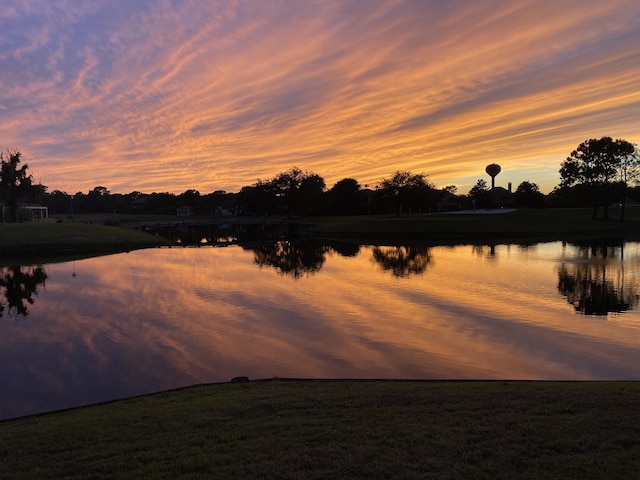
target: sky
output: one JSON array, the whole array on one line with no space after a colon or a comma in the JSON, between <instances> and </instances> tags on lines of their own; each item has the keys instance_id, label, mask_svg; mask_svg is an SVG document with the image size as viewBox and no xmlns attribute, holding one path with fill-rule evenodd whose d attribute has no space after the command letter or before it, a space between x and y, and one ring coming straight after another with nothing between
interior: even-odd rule
<instances>
[{"instance_id":1,"label":"sky","mask_svg":"<svg viewBox=\"0 0 640 480\"><path fill-rule=\"evenodd\" d=\"M423 174L438 188L453 184L464 194L481 178L491 183L484 167L493 162L502 166L495 185L533 181L546 194L559 184L559 165L583 140L608 136L640 143L640 2L633 0L316 0L3 0L0 16L0 150L19 150L34 179L53 189L76 194L102 185L114 193L182 192L193 188L204 194L219 190L231 192L295 167L321 175L329 188L342 178L352 178L371 188L400 169Z\"/></svg>"}]
</instances>

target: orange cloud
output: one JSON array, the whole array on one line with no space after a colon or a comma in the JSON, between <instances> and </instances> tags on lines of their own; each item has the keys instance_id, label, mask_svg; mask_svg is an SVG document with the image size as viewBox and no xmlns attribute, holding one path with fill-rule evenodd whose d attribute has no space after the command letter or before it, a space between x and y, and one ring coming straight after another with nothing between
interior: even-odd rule
<instances>
[{"instance_id":1,"label":"orange cloud","mask_svg":"<svg viewBox=\"0 0 640 480\"><path fill-rule=\"evenodd\" d=\"M15 42L2 48L3 91L0 95L0 124L7 146L19 147L37 178L47 185L74 193L105 184L111 191L182 191L193 187L205 193L218 189L233 191L296 165L322 175L329 186L347 176L372 186L399 168L425 173L438 185L457 184L462 192L483 175L485 164L498 161L504 168L498 182L535 181L547 192L558 183L558 165L576 145L590 136L611 135L637 142L640 92L637 87L640 13L637 2L545 2L448 4L399 0L363 2L286 2L280 6L264 3L227 2L171 6L163 2L77 5L72 2L59 9L46 5L34 10L13 2L0 20L0 26Z\"/></svg>"}]
</instances>

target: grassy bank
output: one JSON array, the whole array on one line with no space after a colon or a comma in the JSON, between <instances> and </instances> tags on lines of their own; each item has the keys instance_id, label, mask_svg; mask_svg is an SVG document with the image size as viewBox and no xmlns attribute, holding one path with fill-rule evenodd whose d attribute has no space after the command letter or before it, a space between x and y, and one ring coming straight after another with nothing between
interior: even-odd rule
<instances>
[{"instance_id":1,"label":"grassy bank","mask_svg":"<svg viewBox=\"0 0 640 480\"><path fill-rule=\"evenodd\" d=\"M343 239L354 239L363 243L386 241L421 241L434 244L439 243L518 242L529 242L559 240L577 240L591 238L616 237L634 239L640 238L640 208L627 208L626 222L617 221L619 213L616 208L611 210L611 220L591 220L591 209L555 209L523 210L507 213L485 215L481 213L459 214L404 214L399 217L391 215L384 215L349 217L329 217L309 218L308 233L321 237Z\"/></svg>"},{"instance_id":2,"label":"grassy bank","mask_svg":"<svg viewBox=\"0 0 640 480\"><path fill-rule=\"evenodd\" d=\"M0 478L24 479L91 478L219 479L256 478L311 479L330 478L359 479L469 478L482 479L544 478L565 479L637 478L640 467L640 383L627 382L501 382L309 381L280 380L203 386L46 415L0 422Z\"/></svg>"},{"instance_id":3,"label":"grassy bank","mask_svg":"<svg viewBox=\"0 0 640 480\"><path fill-rule=\"evenodd\" d=\"M29 222L13 224L0 224L0 262L5 263L26 260L32 263L40 263L66 260L110 253L114 253L162 245L166 242L162 239L140 232L122 228L80 223Z\"/></svg>"},{"instance_id":4,"label":"grassy bank","mask_svg":"<svg viewBox=\"0 0 640 480\"><path fill-rule=\"evenodd\" d=\"M611 209L612 220L591 220L591 209L558 209L524 210L508 213L487 215L481 214L425 214L381 215L346 217L311 217L299 220L306 225L305 232L315 237L345 240L363 244L400 243L418 242L423 244L488 243L530 243L555 240L576 241L602 238L636 240L640 239L640 207L627 209L627 221L617 221L618 209ZM4 263L22 260L33 263L59 261L163 245L165 240L128 228L104 226L98 223L106 221L124 226L145 220L176 220L176 217L146 217L137 215L101 216L87 216L86 221L91 223L69 222L59 223L52 221L38 223L0 224L0 260ZM234 222L251 222L263 220L235 216Z\"/></svg>"}]
</instances>

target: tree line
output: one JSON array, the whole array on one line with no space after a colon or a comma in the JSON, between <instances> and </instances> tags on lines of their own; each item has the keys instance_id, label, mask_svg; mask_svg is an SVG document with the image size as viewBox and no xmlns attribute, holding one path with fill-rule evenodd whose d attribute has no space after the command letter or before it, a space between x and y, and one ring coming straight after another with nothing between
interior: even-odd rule
<instances>
[{"instance_id":1,"label":"tree line","mask_svg":"<svg viewBox=\"0 0 640 480\"><path fill-rule=\"evenodd\" d=\"M440 188L429 182L426 175L403 171L397 171L371 188L361 185L355 178L343 178L328 189L321 175L294 167L267 180L259 180L254 184L243 187L236 194L219 190L204 195L192 188L180 194L158 193L145 194L137 191L126 194L111 193L105 186L98 186L86 193L80 192L73 195L58 190L40 195L39 202L48 208L51 215L91 213L107 213L176 214L176 209L187 206L194 215L245 215L250 216L279 215L292 217L322 215L351 215L393 213L398 216L404 213L417 213L440 212L470 208L487 208L495 206L488 187L480 181L472 194L479 200L472 202L470 195L458 195L456 187L452 185ZM544 196L535 184L524 181L514 193L514 205L525 207L539 207L544 205Z\"/></svg>"},{"instance_id":2,"label":"tree line","mask_svg":"<svg viewBox=\"0 0 640 480\"><path fill-rule=\"evenodd\" d=\"M637 183L640 173L640 158L636 145L621 139L603 138L583 141L563 162L559 171L561 182L550 194L544 195L536 183L523 180L512 193L500 188L491 189L481 177L466 195L459 195L455 184L437 188L425 174L399 170L372 187L361 185L355 178L344 178L328 189L321 175L294 167L271 178L243 187L236 194L219 190L204 195L192 188L178 195L165 192L147 194L137 191L126 194L112 193L104 186L97 186L86 193L78 192L72 195L59 190L48 192L46 186L34 182L26 164L21 165L22 155L18 150L9 150L0 154L0 217L4 221L28 220L29 211L21 211L20 204L32 202L48 207L50 215L90 213L113 213L176 214L177 208L186 207L195 215L286 215L290 216L375 214L392 212L396 214L437 212L475 208L509 207L526 208L592 206L595 219L598 208L602 208L604 218L608 218L608 206L614 203L623 205L620 219L624 219L624 207L628 201L640 199Z\"/></svg>"}]
</instances>

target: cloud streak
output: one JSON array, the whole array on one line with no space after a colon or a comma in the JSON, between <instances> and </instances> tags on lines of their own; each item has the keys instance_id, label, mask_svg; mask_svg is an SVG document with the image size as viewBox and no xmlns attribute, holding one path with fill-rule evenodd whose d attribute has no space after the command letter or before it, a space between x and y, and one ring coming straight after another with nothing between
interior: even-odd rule
<instances>
[{"instance_id":1,"label":"cloud streak","mask_svg":"<svg viewBox=\"0 0 640 480\"><path fill-rule=\"evenodd\" d=\"M485 164L498 161L503 167L501 182L536 181L546 192L558 183L558 165L578 143L592 136L609 135L639 141L640 89L637 82L640 59L640 7L634 1L598 2L464 2L394 1L166 2L20 2L15 0L0 15L0 128L5 146L22 149L34 175L46 185L73 193L105 184L111 191L182 191L193 187L204 193L219 189L233 191L296 165L323 175L329 186L344 177L354 177L364 184L372 184L402 168L427 174L436 185L457 184L463 192L483 175Z\"/></svg>"}]
</instances>

